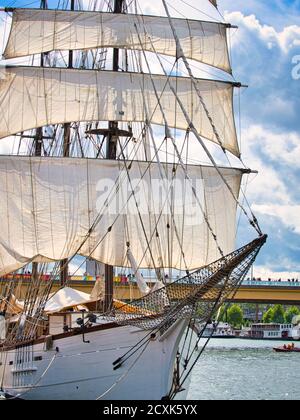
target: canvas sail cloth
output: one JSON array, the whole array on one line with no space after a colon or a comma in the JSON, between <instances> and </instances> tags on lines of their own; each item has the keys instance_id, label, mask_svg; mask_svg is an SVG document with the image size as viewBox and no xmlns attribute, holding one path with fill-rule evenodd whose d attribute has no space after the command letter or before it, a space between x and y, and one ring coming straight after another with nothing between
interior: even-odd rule
<instances>
[{"instance_id":1,"label":"canvas sail cloth","mask_svg":"<svg viewBox=\"0 0 300 420\"><path fill-rule=\"evenodd\" d=\"M32 67L7 67L0 70L0 138L12 135L22 131L48 125L64 123L75 121L117 121L144 122L149 119L153 124L164 125L164 119L157 100L150 75L146 74L121 72L48 68ZM231 83L199 79L199 85L203 99L215 124L224 148L238 156L239 150L233 112L233 87ZM179 77L171 77L170 82L177 92L188 114L200 135L214 142L218 143L210 122L189 78ZM175 96L168 84L168 77L156 74L153 78L169 126L185 130L189 127L183 112L177 105Z\"/></svg>"},{"instance_id":2,"label":"canvas sail cloth","mask_svg":"<svg viewBox=\"0 0 300 420\"><path fill-rule=\"evenodd\" d=\"M69 50L101 48L117 48L149 51L176 57L176 44L167 17L103 13L99 12L23 9L14 9L11 31L4 55L6 59L29 55L38 54L55 50ZM181 19L174 19L179 38L186 57L221 69L231 73L226 34L226 25L221 23Z\"/></svg>"},{"instance_id":3,"label":"canvas sail cloth","mask_svg":"<svg viewBox=\"0 0 300 420\"><path fill-rule=\"evenodd\" d=\"M133 162L129 171L135 193L133 198L123 162L117 161L69 158L46 158L1 156L0 161L0 192L1 196L0 217L0 275L13 271L32 261L40 262L65 259L77 253L114 266L130 266L126 253L128 242L139 267L172 267L180 269L195 269L219 258L220 254L203 218L202 212L191 191L183 169L178 166L174 175L174 164L162 164L167 179L174 180L171 185L161 179L158 165L145 162ZM234 249L236 226L236 202L213 167L187 165L187 169L210 223L224 252L228 253ZM243 172L236 169L220 169L237 197ZM139 209L143 222L142 226L135 201L139 202ZM171 186L174 192L172 201L170 197ZM89 229L94 224L94 229L89 236ZM99 214L98 223L93 224ZM147 234L147 241L142 230Z\"/></svg>"},{"instance_id":4,"label":"canvas sail cloth","mask_svg":"<svg viewBox=\"0 0 300 420\"><path fill-rule=\"evenodd\" d=\"M98 299L92 299L90 295L81 291L68 287L64 287L57 292L53 294L46 304L45 309L45 313L55 313L75 307L88 304L89 303L94 302Z\"/></svg>"}]
</instances>

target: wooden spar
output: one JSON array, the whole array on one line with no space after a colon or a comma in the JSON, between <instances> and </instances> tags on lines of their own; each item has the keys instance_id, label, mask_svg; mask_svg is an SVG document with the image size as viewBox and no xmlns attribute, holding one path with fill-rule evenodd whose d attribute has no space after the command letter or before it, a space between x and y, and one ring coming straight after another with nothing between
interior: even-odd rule
<instances>
[{"instance_id":1,"label":"wooden spar","mask_svg":"<svg viewBox=\"0 0 300 420\"><path fill-rule=\"evenodd\" d=\"M114 121L110 121L109 124L106 153L106 159L110 159L115 160L117 156L117 142L118 136L115 135L118 131L118 122ZM114 271L113 267L109 265L105 265L105 289L104 310L105 312L109 311L112 307L113 303L113 281ZM115 48L113 51L113 71L119 71L119 49ZM114 5L114 9L113 13L122 13L123 8L124 0L115 0Z\"/></svg>"},{"instance_id":2,"label":"wooden spar","mask_svg":"<svg viewBox=\"0 0 300 420\"><path fill-rule=\"evenodd\" d=\"M70 123L65 123L64 126L63 148L63 157L69 157L70 155L71 130L71 126ZM60 263L60 280L61 286L65 286L67 284L68 278L68 259L63 259ZM73 52L71 49L69 52L68 68L73 68ZM71 0L70 10L75 10L75 0Z\"/></svg>"}]
</instances>

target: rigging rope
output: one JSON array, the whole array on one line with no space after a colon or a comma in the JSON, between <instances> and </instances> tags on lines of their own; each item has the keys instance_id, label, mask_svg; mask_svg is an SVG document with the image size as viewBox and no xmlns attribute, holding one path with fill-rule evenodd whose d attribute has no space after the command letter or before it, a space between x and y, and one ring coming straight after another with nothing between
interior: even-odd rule
<instances>
[{"instance_id":1,"label":"rigging rope","mask_svg":"<svg viewBox=\"0 0 300 420\"><path fill-rule=\"evenodd\" d=\"M100 400L101 399L112 391L121 381L125 379L140 359L146 350L149 344L149 341L145 346L141 352L137 357L126 371L114 382L110 388L109 388L103 393L98 397L97 396L96 400Z\"/></svg>"},{"instance_id":2,"label":"rigging rope","mask_svg":"<svg viewBox=\"0 0 300 420\"><path fill-rule=\"evenodd\" d=\"M169 81L170 88L174 94L191 130L205 151L210 160L230 192L237 204L241 209L248 220L250 224L256 231L261 237L262 232L259 226L257 218L255 217L251 219L248 214L246 210L240 203L238 199L233 192L231 187L221 172L215 160L212 155L209 151L201 137L197 131L193 123L184 107L182 102L178 96L175 89ZM169 12L168 7L165 0L162 0L163 4L165 8L177 47L177 52L178 58L182 58L183 61L187 69L194 87L197 93L201 103L207 115L208 120L211 124L213 131L217 139L223 150L224 150L223 144L220 137L214 124L211 116L205 104L198 86L197 81L194 77L188 62L185 56L173 22ZM159 60L163 70L167 77L167 74L157 53L157 57Z\"/></svg>"},{"instance_id":3,"label":"rigging rope","mask_svg":"<svg viewBox=\"0 0 300 420\"><path fill-rule=\"evenodd\" d=\"M137 34L147 65L150 77L154 92L156 96L160 110L162 114L165 125L166 131L166 137L170 138L172 142L178 158L188 180L191 181L176 145L175 141L173 137L163 108L161 104L160 98L154 81L152 75L148 61L146 59L145 52L143 48L140 36L136 24L135 25L135 29L136 27ZM193 194L195 197L202 213L206 223L213 238L216 243L221 256L225 256L224 255L223 251L218 243L218 239L211 226L208 219L207 215L204 210L197 195L195 188L191 182ZM174 94L176 98L178 98L177 94L175 90L171 85L169 80L171 76L166 74L167 78L167 83L169 83L170 87ZM178 100L179 105L182 104ZM219 167L218 169L219 173L220 171ZM164 72L166 70L163 68Z\"/></svg>"},{"instance_id":4,"label":"rigging rope","mask_svg":"<svg viewBox=\"0 0 300 420\"><path fill-rule=\"evenodd\" d=\"M184 0L180 0L180 2L181 2L198 12L199 12L204 15L212 19L213 20L215 20L215 17L211 15L210 15L202 10L199 9L192 5L186 1ZM220 12L218 8L216 8L222 20L223 21L219 21L219 23L223 23L225 19L224 18L224 17Z\"/></svg>"},{"instance_id":5,"label":"rigging rope","mask_svg":"<svg viewBox=\"0 0 300 420\"><path fill-rule=\"evenodd\" d=\"M157 339L157 334L163 335L176 321L195 317L195 303L201 302L201 312L198 317L202 323L206 323L212 318L213 314L223 303L234 295L255 260L260 249L266 241L266 235L214 263L202 268L194 273L167 286L163 289L165 294L170 298L167 306L162 305L160 291L155 292L118 309L112 315L112 320L121 326L131 325L150 331L147 335L121 357L114 362L114 370L119 368L151 339ZM191 342L190 340L189 350L186 356L185 367L189 367L193 353L190 350ZM130 313L126 310L130 306ZM183 382L187 379L186 375Z\"/></svg>"}]
</instances>

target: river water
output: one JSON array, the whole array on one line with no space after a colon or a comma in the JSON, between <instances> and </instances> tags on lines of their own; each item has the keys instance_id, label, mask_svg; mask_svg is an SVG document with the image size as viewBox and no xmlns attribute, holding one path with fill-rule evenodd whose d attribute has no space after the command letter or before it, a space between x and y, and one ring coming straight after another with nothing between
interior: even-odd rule
<instances>
[{"instance_id":1,"label":"river water","mask_svg":"<svg viewBox=\"0 0 300 420\"><path fill-rule=\"evenodd\" d=\"M194 369L188 396L188 400L300 400L300 353L275 353L272 349L285 343L276 341L258 341L239 339L212 339Z\"/></svg>"}]
</instances>

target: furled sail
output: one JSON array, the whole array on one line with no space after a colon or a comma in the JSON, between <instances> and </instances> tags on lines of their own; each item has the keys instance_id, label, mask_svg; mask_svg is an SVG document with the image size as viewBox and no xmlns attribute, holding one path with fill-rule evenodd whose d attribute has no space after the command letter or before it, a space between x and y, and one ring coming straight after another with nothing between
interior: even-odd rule
<instances>
[{"instance_id":1,"label":"furled sail","mask_svg":"<svg viewBox=\"0 0 300 420\"><path fill-rule=\"evenodd\" d=\"M128 243L139 267L172 267L180 269L195 269L220 258L217 245L208 228L203 213L217 236L219 245L226 254L234 249L236 227L236 202L213 167L188 165L189 181L184 168L171 164L162 164L166 176L162 180L158 164L136 161L129 162L92 159L0 156L0 192L1 196L0 217L0 276L13 271L32 261L40 262L61 260L77 253L114 266L131 266L127 256ZM222 173L238 197L242 173L239 169L223 168ZM193 190L197 193L198 201L194 197ZM130 187L135 191L134 196Z\"/></svg>"},{"instance_id":2,"label":"furled sail","mask_svg":"<svg viewBox=\"0 0 300 420\"><path fill-rule=\"evenodd\" d=\"M48 125L64 123L75 121L129 121L142 122L149 121L154 124L164 125L164 118L160 109L152 82L154 82L169 126L184 130L188 129L188 123L183 113L176 104L176 98L169 85L169 81L176 91L195 127L201 136L219 144L211 124L190 79L182 77L167 77L163 75L153 75L136 73L54 68L26 67L5 67L0 72L0 108L2 117L0 121L0 139L26 130ZM198 79L198 82L202 97L214 122L224 148L239 157L239 150L233 112L233 83Z\"/></svg>"},{"instance_id":3,"label":"furled sail","mask_svg":"<svg viewBox=\"0 0 300 420\"><path fill-rule=\"evenodd\" d=\"M127 252L127 257L131 265L131 267L135 276L138 287L142 294L146 294L150 293L151 290L147 284L145 279L143 277L138 268L138 266L134 257L131 251L130 247L128 247Z\"/></svg>"},{"instance_id":4,"label":"furled sail","mask_svg":"<svg viewBox=\"0 0 300 420\"><path fill-rule=\"evenodd\" d=\"M69 50L113 47L118 48L149 51L176 57L176 43L166 17L150 16L127 14L119 14L79 11L46 10L26 9L14 9L11 32L4 54L5 58L12 58L57 50ZM199 61L231 73L226 34L226 24L211 22L181 19L174 19L180 40L187 58Z\"/></svg>"}]
</instances>

